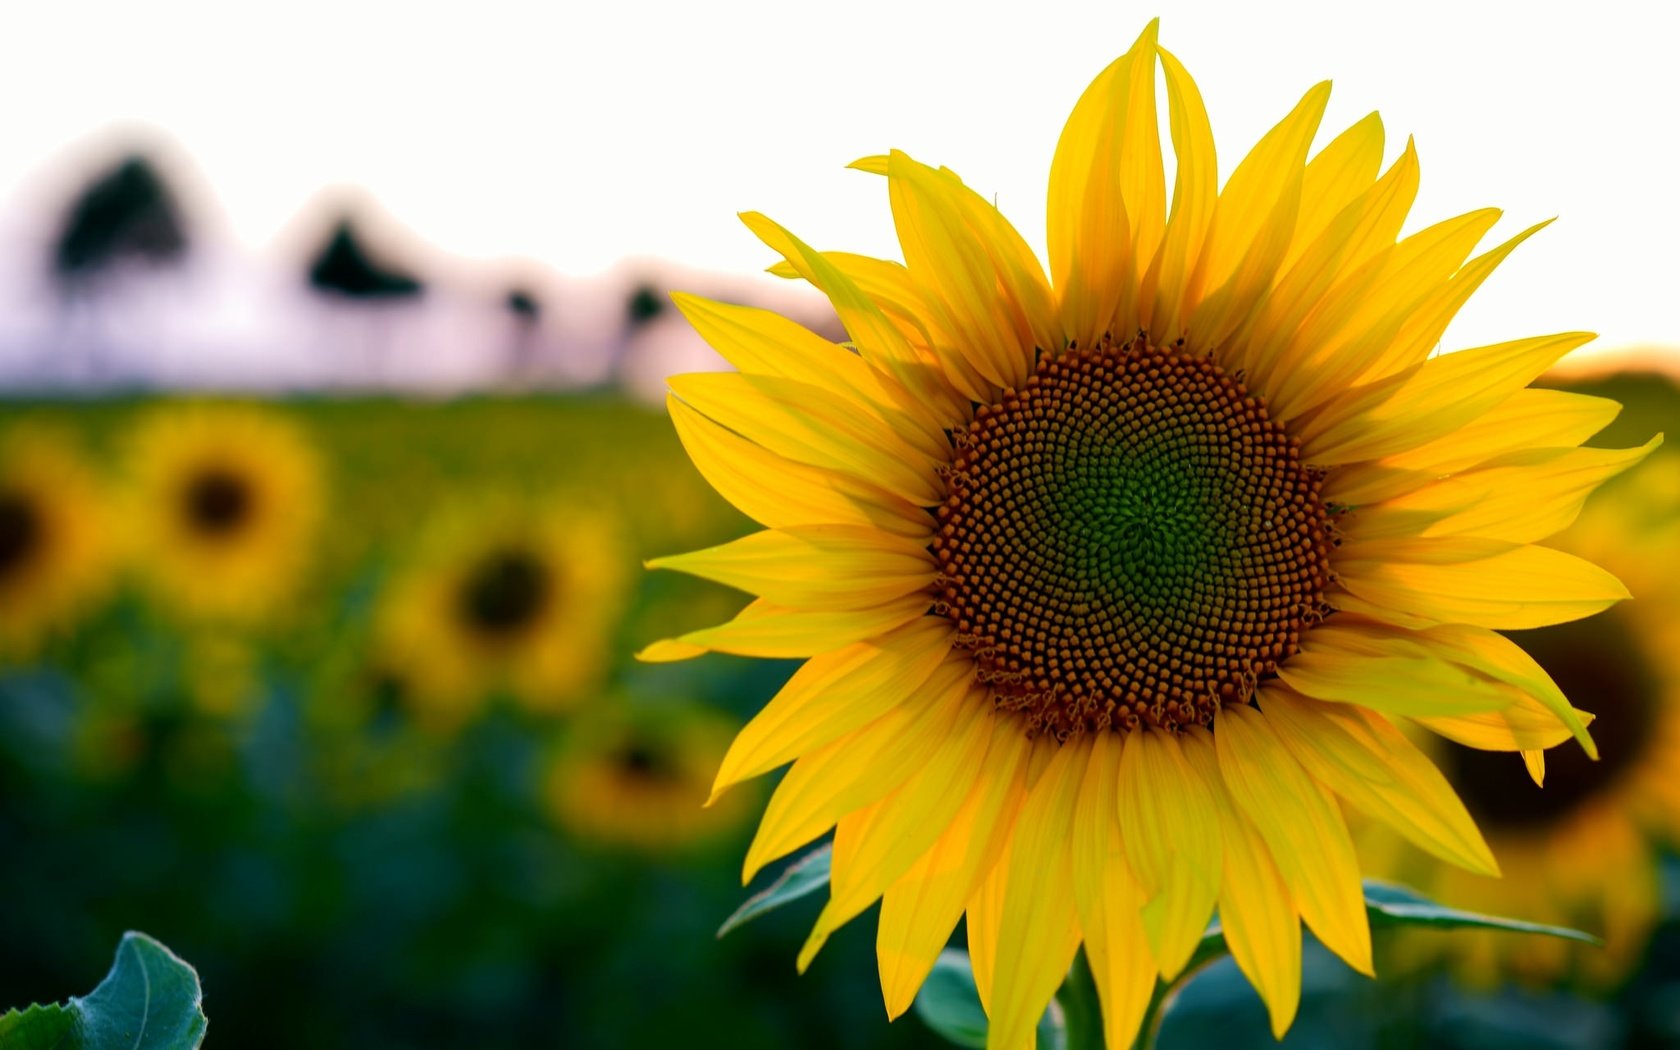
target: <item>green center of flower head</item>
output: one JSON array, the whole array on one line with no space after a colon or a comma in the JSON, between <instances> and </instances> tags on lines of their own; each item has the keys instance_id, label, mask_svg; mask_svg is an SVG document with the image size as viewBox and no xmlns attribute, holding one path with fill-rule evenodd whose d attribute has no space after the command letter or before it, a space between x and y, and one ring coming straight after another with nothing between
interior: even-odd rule
<instances>
[{"instance_id":1,"label":"green center of flower head","mask_svg":"<svg viewBox=\"0 0 1680 1050\"><path fill-rule=\"evenodd\" d=\"M235 472L219 467L210 467L196 474L186 485L183 499L185 516L189 526L200 535L212 538L224 538L236 532L251 517L255 501L248 479Z\"/></svg>"},{"instance_id":2,"label":"green center of flower head","mask_svg":"<svg viewBox=\"0 0 1680 1050\"><path fill-rule=\"evenodd\" d=\"M1060 739L1085 731L1208 724L1221 704L1242 701L1298 647L1302 630L1324 616L1332 531L1320 494L1321 475L1301 464L1297 445L1242 386L1210 360L1152 346L1142 337L1129 345L1075 350L1041 364L1021 389L976 410L972 423L954 434L946 502L937 511L935 609L955 621L958 644L973 652L978 680L993 692L1000 707L1023 713L1028 734L1050 731Z\"/></svg>"},{"instance_id":3,"label":"green center of flower head","mask_svg":"<svg viewBox=\"0 0 1680 1050\"><path fill-rule=\"evenodd\" d=\"M38 512L32 501L21 492L0 490L0 580L7 578L25 565L39 546L43 538Z\"/></svg>"},{"instance_id":4,"label":"green center of flower head","mask_svg":"<svg viewBox=\"0 0 1680 1050\"><path fill-rule=\"evenodd\" d=\"M1525 777L1512 775L1516 756L1452 745L1445 754L1444 769L1473 815L1488 826L1518 830L1542 830L1613 790L1653 744L1660 683L1638 641L1637 625L1618 607L1583 620L1538 629L1508 632L1552 677L1563 693L1597 715L1590 729L1601 756L1596 762L1571 743L1547 751L1544 789Z\"/></svg>"},{"instance_id":5,"label":"green center of flower head","mask_svg":"<svg viewBox=\"0 0 1680 1050\"><path fill-rule=\"evenodd\" d=\"M459 593L459 613L467 626L482 636L498 640L519 633L538 619L549 602L553 584L549 567L527 550L510 547L493 552L476 564L467 576Z\"/></svg>"}]
</instances>

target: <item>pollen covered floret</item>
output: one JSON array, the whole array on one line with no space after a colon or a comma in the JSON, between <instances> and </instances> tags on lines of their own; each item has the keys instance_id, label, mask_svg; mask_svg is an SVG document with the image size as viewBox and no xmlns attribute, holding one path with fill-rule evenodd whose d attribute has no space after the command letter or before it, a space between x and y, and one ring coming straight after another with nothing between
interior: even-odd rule
<instances>
[{"instance_id":1,"label":"pollen covered floret","mask_svg":"<svg viewBox=\"0 0 1680 1050\"><path fill-rule=\"evenodd\" d=\"M1298 648L1303 630L1323 617L1334 528L1320 495L1321 475L1302 464L1297 445L1238 380L1207 358L1153 346L1142 335L1130 344L1072 351L1042 364L1020 389L976 410L972 423L954 433L948 490L932 545L940 571L934 586L937 610L955 622L957 644L973 653L978 680L991 689L1000 707L1023 713L1029 735L1048 731L1061 740L1088 730L1208 725L1221 703L1246 701L1258 682Z\"/></svg>"}]
</instances>

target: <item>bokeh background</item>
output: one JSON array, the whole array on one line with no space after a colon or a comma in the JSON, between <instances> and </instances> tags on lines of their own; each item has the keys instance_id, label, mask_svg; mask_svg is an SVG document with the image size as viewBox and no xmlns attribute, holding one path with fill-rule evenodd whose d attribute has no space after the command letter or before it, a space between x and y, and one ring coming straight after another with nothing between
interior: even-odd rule
<instances>
[{"instance_id":1,"label":"bokeh background","mask_svg":"<svg viewBox=\"0 0 1680 1050\"><path fill-rule=\"evenodd\" d=\"M699 581L641 570L643 558L728 540L749 528L690 468L660 406L668 373L721 366L670 307L672 289L777 309L837 339L840 329L819 297L760 272L771 261L733 213L763 209L818 246L896 256L884 195L844 163L892 145L959 170L1042 247L1043 183L1061 121L1085 84L1159 12L1165 41L1201 81L1225 170L1316 79L1336 78L1327 129L1382 108L1393 154L1416 131L1425 169L1417 225L1493 202L1508 209L1500 231L1562 215L1500 271L1448 332L1447 349L1584 326L1603 338L1544 382L1623 400L1628 409L1591 443L1622 448L1680 428L1676 139L1666 128L1680 80L1643 5L1529 6L1522 17L1443 3L1381 14L1331 4L931 6L863 2L822 18L793 5L295 5L260 13L207 4L42 5L14 20L0 87L13 102L0 128L0 1007L87 991L125 928L148 930L201 969L213 1046L342 1048L611 1046L874 1047L943 1045L912 1017L887 1026L874 983L872 918L848 926L801 979L792 963L817 907L790 907L719 940L713 933L745 895L737 874L764 786L700 808L729 735L785 681L793 665L716 656L674 665L636 662L641 646L732 615L744 598ZM1362 844L1372 864L1453 902L1613 934L1607 962L1529 942L1425 938L1386 943L1377 984L1309 951L1305 1005L1287 1045L1680 1046L1680 869L1663 781L1680 745L1659 732L1680 688L1680 455L1665 450L1606 490L1565 542L1620 558L1641 602L1570 639L1531 638L1537 657L1599 717L1608 773L1572 776L1560 759L1543 806L1512 767L1510 793L1472 799L1518 892L1451 883L1377 835ZM1270 1045L1259 1002L1227 962L1196 979L1164 1031L1163 1045Z\"/></svg>"}]
</instances>

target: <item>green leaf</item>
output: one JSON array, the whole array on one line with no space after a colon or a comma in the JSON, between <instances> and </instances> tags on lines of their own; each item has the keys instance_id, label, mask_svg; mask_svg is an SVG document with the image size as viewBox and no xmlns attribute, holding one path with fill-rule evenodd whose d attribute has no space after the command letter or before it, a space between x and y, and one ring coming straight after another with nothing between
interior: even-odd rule
<instances>
[{"instance_id":1,"label":"green leaf","mask_svg":"<svg viewBox=\"0 0 1680 1050\"><path fill-rule=\"evenodd\" d=\"M768 887L748 898L719 928L717 935L720 939L736 928L776 908L820 890L829 883L832 845L824 844L790 864Z\"/></svg>"},{"instance_id":2,"label":"green leaf","mask_svg":"<svg viewBox=\"0 0 1680 1050\"><path fill-rule=\"evenodd\" d=\"M984 1049L987 1035L987 1018L980 1002L969 958L964 951L948 949L941 953L914 1001L913 1008L917 1016L930 1028L948 1042L961 1047Z\"/></svg>"},{"instance_id":3,"label":"green leaf","mask_svg":"<svg viewBox=\"0 0 1680 1050\"><path fill-rule=\"evenodd\" d=\"M1443 928L1473 927L1550 936L1601 946L1601 939L1579 930L1459 910L1433 901L1406 887L1367 879L1364 884L1366 906L1372 927L1409 925Z\"/></svg>"},{"instance_id":4,"label":"green leaf","mask_svg":"<svg viewBox=\"0 0 1680 1050\"><path fill-rule=\"evenodd\" d=\"M1369 921L1373 928L1408 926L1432 927L1441 929L1478 928L1550 936L1596 945L1603 944L1601 939L1579 930L1460 910L1436 902L1406 887L1374 880L1364 880L1364 895ZM1229 953L1219 921L1216 917L1207 928L1185 972L1191 972L1202 964Z\"/></svg>"},{"instance_id":5,"label":"green leaf","mask_svg":"<svg viewBox=\"0 0 1680 1050\"><path fill-rule=\"evenodd\" d=\"M961 950L947 949L941 953L914 1001L915 1014L936 1033L954 1045L967 1048L984 1048L987 1040L988 1021L978 996L969 956ZM1067 1044L1065 1016L1059 1003L1052 999L1037 1027L1037 1047L1041 1050L1065 1050Z\"/></svg>"},{"instance_id":6,"label":"green leaf","mask_svg":"<svg viewBox=\"0 0 1680 1050\"><path fill-rule=\"evenodd\" d=\"M197 1050L202 1042L208 1022L201 1008L202 996L198 977L193 968L156 940L142 933L128 932L120 942L112 968L102 982L87 997L72 997L66 1004L38 1005L0 1015L0 1045L10 1050Z\"/></svg>"}]
</instances>

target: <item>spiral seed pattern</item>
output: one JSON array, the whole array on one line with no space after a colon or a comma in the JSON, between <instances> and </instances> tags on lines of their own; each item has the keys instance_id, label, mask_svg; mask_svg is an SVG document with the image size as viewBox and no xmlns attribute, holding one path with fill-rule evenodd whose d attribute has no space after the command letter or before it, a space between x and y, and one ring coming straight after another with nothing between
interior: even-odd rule
<instances>
[{"instance_id":1,"label":"spiral seed pattern","mask_svg":"<svg viewBox=\"0 0 1680 1050\"><path fill-rule=\"evenodd\" d=\"M1208 725L1220 704L1247 700L1258 682L1298 648L1303 630L1323 618L1334 529L1320 494L1322 475L1302 464L1297 443L1269 417L1263 404L1210 359L1152 346L1141 336L1131 344L1070 351L1041 365L1020 389L976 410L971 423L953 433L953 454L932 548L940 570L933 587L935 612L954 620L957 644L973 653L978 681L992 692L999 707L1021 713L1029 736L1048 731L1063 740L1081 732Z\"/></svg>"}]
</instances>

